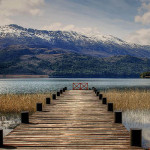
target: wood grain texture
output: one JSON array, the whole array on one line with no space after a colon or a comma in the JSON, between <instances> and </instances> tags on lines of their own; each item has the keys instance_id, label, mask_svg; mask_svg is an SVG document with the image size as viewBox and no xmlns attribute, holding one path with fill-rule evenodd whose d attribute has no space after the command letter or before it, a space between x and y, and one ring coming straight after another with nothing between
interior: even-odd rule
<instances>
[{"instance_id":1,"label":"wood grain texture","mask_svg":"<svg viewBox=\"0 0 150 150\"><path fill-rule=\"evenodd\" d=\"M102 104L102 103L92 90L71 90L64 93L55 100L51 104L44 107L42 112L37 112L30 116L29 120L30 124L21 124L15 128L15 129L4 138L4 147L1 149L64 149L96 149L119 150L124 149L127 150L137 149L141 150L142 148L130 146L130 135L129 133L122 124L114 124L114 116L113 112L107 112L107 106Z\"/></svg>"}]
</instances>

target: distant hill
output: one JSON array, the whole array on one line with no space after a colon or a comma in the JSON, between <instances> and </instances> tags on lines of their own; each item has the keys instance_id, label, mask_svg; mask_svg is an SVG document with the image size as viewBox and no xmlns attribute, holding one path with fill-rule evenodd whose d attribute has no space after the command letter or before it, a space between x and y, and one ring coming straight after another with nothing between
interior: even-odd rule
<instances>
[{"instance_id":1,"label":"distant hill","mask_svg":"<svg viewBox=\"0 0 150 150\"><path fill-rule=\"evenodd\" d=\"M140 73L145 71L150 70L150 60L145 58L138 58L131 56L117 56L106 58L99 58L85 55L81 55L76 53L65 53L59 54L56 49L55 51L51 51L52 54L45 55L41 54L29 55L31 54L25 55L16 55L16 57L9 55L9 57L4 60L0 62L0 74L32 74L37 75L39 74L48 75L51 77L139 77ZM14 59L8 59L12 57ZM0 60L2 60L1 57Z\"/></svg>"},{"instance_id":2,"label":"distant hill","mask_svg":"<svg viewBox=\"0 0 150 150\"><path fill-rule=\"evenodd\" d=\"M46 31L40 30L28 29L15 25L9 25L0 27L0 74L39 75L48 75L51 77L139 77L140 72L146 72L150 70L150 46L143 46L134 44L130 44L122 40L112 36L101 36L103 35L88 36L78 33L74 32L58 31Z\"/></svg>"},{"instance_id":3,"label":"distant hill","mask_svg":"<svg viewBox=\"0 0 150 150\"><path fill-rule=\"evenodd\" d=\"M140 74L140 77L143 78L150 78L150 72L144 72Z\"/></svg>"},{"instance_id":4,"label":"distant hill","mask_svg":"<svg viewBox=\"0 0 150 150\"><path fill-rule=\"evenodd\" d=\"M47 75L0 75L0 78L49 78L49 76Z\"/></svg>"}]
</instances>

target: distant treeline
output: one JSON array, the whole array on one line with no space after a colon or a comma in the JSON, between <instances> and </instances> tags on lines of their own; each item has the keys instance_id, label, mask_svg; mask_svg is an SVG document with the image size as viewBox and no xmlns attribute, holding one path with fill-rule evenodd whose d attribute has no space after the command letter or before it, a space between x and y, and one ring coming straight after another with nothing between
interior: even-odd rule
<instances>
[{"instance_id":1,"label":"distant treeline","mask_svg":"<svg viewBox=\"0 0 150 150\"><path fill-rule=\"evenodd\" d=\"M49 78L49 76L47 75L0 75L0 78Z\"/></svg>"},{"instance_id":2,"label":"distant treeline","mask_svg":"<svg viewBox=\"0 0 150 150\"><path fill-rule=\"evenodd\" d=\"M150 72L142 72L144 73L140 74L140 77L143 78L150 78Z\"/></svg>"}]
</instances>

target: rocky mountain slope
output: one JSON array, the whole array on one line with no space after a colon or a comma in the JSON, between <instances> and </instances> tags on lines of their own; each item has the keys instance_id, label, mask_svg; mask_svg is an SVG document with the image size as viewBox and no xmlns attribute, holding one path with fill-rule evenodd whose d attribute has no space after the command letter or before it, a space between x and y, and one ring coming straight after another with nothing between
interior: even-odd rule
<instances>
[{"instance_id":1,"label":"rocky mountain slope","mask_svg":"<svg viewBox=\"0 0 150 150\"><path fill-rule=\"evenodd\" d=\"M143 46L134 44L130 44L122 40L112 36L106 36L100 35L89 36L74 32L60 31L49 31L30 29L24 28L20 26L16 25L10 25L6 26L0 26L0 74L44 74L48 75L52 77L139 77L141 72L145 72L150 70L150 46Z\"/></svg>"},{"instance_id":2,"label":"rocky mountain slope","mask_svg":"<svg viewBox=\"0 0 150 150\"><path fill-rule=\"evenodd\" d=\"M20 26L16 25L9 25L7 26L1 26L0 29L0 49L8 48L9 47L13 45L19 45L23 47L38 48L45 48L52 49L57 48L64 49L64 50L78 53L83 54L100 57L106 57L123 55L127 55L139 57L145 57L150 58L150 46L142 46L134 44L130 44L122 40L112 36L105 36L98 34L99 35L89 36L74 32L60 31L51 31L37 30L24 28Z\"/></svg>"}]
</instances>

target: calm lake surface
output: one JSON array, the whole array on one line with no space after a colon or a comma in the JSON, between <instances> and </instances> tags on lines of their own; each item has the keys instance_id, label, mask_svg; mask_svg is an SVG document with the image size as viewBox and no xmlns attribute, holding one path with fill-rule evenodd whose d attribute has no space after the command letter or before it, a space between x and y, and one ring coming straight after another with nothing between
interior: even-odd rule
<instances>
[{"instance_id":1,"label":"calm lake surface","mask_svg":"<svg viewBox=\"0 0 150 150\"><path fill-rule=\"evenodd\" d=\"M89 86L89 88L95 87L98 89L106 90L108 89L115 88L120 89L129 88L133 88L150 89L150 79L122 79L96 78L36 78L32 79L0 79L0 94L5 93L45 93L47 92L59 90L61 88L66 86L68 89L72 89L72 83L76 83L81 82L85 83L88 82Z\"/></svg>"},{"instance_id":2,"label":"calm lake surface","mask_svg":"<svg viewBox=\"0 0 150 150\"><path fill-rule=\"evenodd\" d=\"M89 88L96 87L96 88L101 90L116 89L126 89L130 88L137 89L150 89L150 79L122 79L94 78L44 78L38 78L36 79L0 79L0 94L9 93L45 93L54 91L58 90L63 87L68 87L69 90L72 89L72 85L74 82L77 83L81 82L89 84ZM136 110L137 111L124 111L123 114L123 123L128 130L130 130L130 128L141 128L143 133L142 134L142 143L143 147L148 148L150 147L150 120L149 113L150 115L150 110L145 111L147 110L140 111ZM0 127L4 129L4 136L8 134L12 129L15 126L20 123L20 116L15 116L15 115L7 119L4 115L0 122Z\"/></svg>"}]
</instances>

